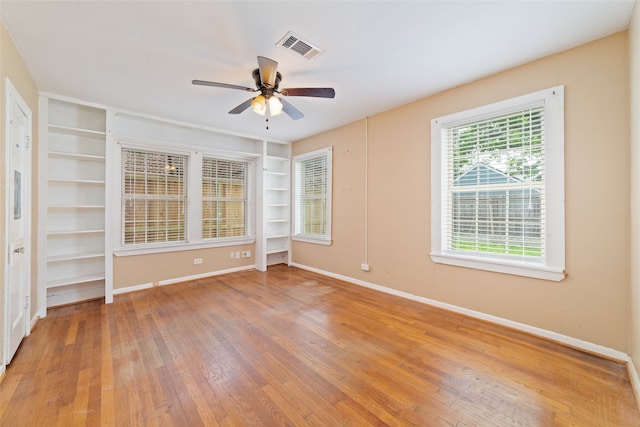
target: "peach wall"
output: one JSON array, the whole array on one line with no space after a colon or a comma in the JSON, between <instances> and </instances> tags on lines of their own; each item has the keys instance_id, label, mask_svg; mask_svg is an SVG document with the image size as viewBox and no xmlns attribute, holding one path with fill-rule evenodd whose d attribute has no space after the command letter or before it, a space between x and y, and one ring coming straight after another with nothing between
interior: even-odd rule
<instances>
[{"instance_id":1,"label":"peach wall","mask_svg":"<svg viewBox=\"0 0 640 427\"><path fill-rule=\"evenodd\" d=\"M630 275L629 238L629 78L628 33L624 32L423 99L352 124L294 143L293 155L330 145L334 146L333 205L333 246L322 246L299 242L292 243L293 262L548 330L625 352L629 350L628 304ZM561 84L565 86L566 267L569 277L560 283L436 264L430 258L430 119ZM368 236L364 232L365 184L368 184ZM361 272L367 238L370 272ZM365 182L364 161L368 159L368 177ZM364 145L366 129L368 133L368 148Z\"/></svg>"},{"instance_id":2,"label":"peach wall","mask_svg":"<svg viewBox=\"0 0 640 427\"><path fill-rule=\"evenodd\" d=\"M631 356L637 373L640 374L640 6L636 0L630 26L630 53L631 65L630 69L631 81L631 169L631 280L630 298L631 310L630 326ZM640 389L637 394L640 400Z\"/></svg>"},{"instance_id":3,"label":"peach wall","mask_svg":"<svg viewBox=\"0 0 640 427\"><path fill-rule=\"evenodd\" d=\"M114 256L114 290L174 279L214 272L245 267L255 264L254 244L189 250L154 254L150 254L131 256ZM251 251L251 258L230 259L230 252L243 251ZM194 265L194 258L202 258L202 264Z\"/></svg>"},{"instance_id":4,"label":"peach wall","mask_svg":"<svg viewBox=\"0 0 640 427\"><path fill-rule=\"evenodd\" d=\"M32 223L32 231L31 252L32 256L31 277L31 318L38 312L37 303L38 299L37 274L37 216L38 150L38 90L29 73L27 68L2 22L0 22L0 136L0 171L0 186L3 195L0 199L0 235L3 243L0 247L0 259L6 259L6 249L4 244L5 226L5 200L4 196L5 182L5 152L6 148L5 133L5 107L6 103L5 78L9 78L31 110L32 114L32 199L31 203ZM3 315L0 315L0 355L3 355L4 335ZM4 280L0 280L0 306L4 311ZM4 276L4 262L0 262L0 278Z\"/></svg>"}]
</instances>

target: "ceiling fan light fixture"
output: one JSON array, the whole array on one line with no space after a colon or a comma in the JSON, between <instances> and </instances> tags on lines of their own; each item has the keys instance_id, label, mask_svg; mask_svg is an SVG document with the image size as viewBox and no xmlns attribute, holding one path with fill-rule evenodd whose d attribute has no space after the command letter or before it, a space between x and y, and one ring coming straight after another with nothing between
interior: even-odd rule
<instances>
[{"instance_id":1,"label":"ceiling fan light fixture","mask_svg":"<svg viewBox=\"0 0 640 427\"><path fill-rule=\"evenodd\" d=\"M276 96L271 96L269 99L270 115L275 116L281 114L283 111L283 105L279 98L275 97Z\"/></svg>"},{"instance_id":2,"label":"ceiling fan light fixture","mask_svg":"<svg viewBox=\"0 0 640 427\"><path fill-rule=\"evenodd\" d=\"M267 102L267 98L262 95L258 95L252 100L251 105L253 111L258 114L262 116L266 116L267 106L268 101L269 107L269 116L275 116L281 114L283 111L283 106L281 102L278 98L274 96L270 96Z\"/></svg>"}]
</instances>

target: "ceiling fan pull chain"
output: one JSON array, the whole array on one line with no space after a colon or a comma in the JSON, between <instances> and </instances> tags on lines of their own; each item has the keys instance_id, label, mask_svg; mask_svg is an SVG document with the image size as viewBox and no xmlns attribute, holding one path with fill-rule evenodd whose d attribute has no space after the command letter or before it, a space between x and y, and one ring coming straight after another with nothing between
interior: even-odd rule
<instances>
[{"instance_id":1,"label":"ceiling fan pull chain","mask_svg":"<svg viewBox=\"0 0 640 427\"><path fill-rule=\"evenodd\" d=\"M265 106L266 110L265 112L266 130L270 129L269 128L269 117L271 116L270 107L270 97L265 97Z\"/></svg>"}]
</instances>

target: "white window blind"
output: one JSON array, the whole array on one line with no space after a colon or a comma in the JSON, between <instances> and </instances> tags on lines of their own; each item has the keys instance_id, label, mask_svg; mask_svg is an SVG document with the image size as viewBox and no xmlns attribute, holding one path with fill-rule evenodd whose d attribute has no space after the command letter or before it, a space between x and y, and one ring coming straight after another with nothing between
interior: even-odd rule
<instances>
[{"instance_id":1,"label":"white window blind","mask_svg":"<svg viewBox=\"0 0 640 427\"><path fill-rule=\"evenodd\" d=\"M448 165L446 178L447 196L443 218L443 235L446 249L464 252L480 256L489 255L510 258L525 258L529 261L542 262L545 254L545 214L544 107L525 109L505 115L450 127L446 131L446 141Z\"/></svg>"},{"instance_id":2,"label":"white window blind","mask_svg":"<svg viewBox=\"0 0 640 427\"><path fill-rule=\"evenodd\" d=\"M131 245L186 241L187 208L188 156L182 155L123 148L122 153L122 234L122 245Z\"/></svg>"},{"instance_id":3,"label":"white window blind","mask_svg":"<svg viewBox=\"0 0 640 427\"><path fill-rule=\"evenodd\" d=\"M325 240L330 240L331 164L331 147L294 158L294 236Z\"/></svg>"},{"instance_id":4,"label":"white window blind","mask_svg":"<svg viewBox=\"0 0 640 427\"><path fill-rule=\"evenodd\" d=\"M209 158L203 158L202 165L202 238L207 239L245 236L248 234L247 227L248 204L247 195L247 162L224 160Z\"/></svg>"},{"instance_id":5,"label":"white window blind","mask_svg":"<svg viewBox=\"0 0 640 427\"><path fill-rule=\"evenodd\" d=\"M431 207L431 257L434 262L557 281L565 278L564 173L564 86L552 88L431 120Z\"/></svg>"}]
</instances>

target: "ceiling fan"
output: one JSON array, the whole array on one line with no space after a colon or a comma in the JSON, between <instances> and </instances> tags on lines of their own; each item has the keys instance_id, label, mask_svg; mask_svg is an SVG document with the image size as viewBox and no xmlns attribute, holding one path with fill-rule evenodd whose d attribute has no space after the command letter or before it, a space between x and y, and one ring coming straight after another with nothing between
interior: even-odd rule
<instances>
[{"instance_id":1,"label":"ceiling fan","mask_svg":"<svg viewBox=\"0 0 640 427\"><path fill-rule=\"evenodd\" d=\"M251 106L253 111L266 117L267 123L270 116L275 116L283 112L295 120L302 118L304 114L284 99L275 95L290 96L299 96L329 98L335 98L335 90L331 88L289 88L279 90L279 84L282 79L281 73L277 71L278 62L265 57L257 56L258 68L253 71L252 75L257 89L237 85L200 80L193 80L191 84L242 90L250 92L261 92L258 96L249 99L229 111L230 114L240 114Z\"/></svg>"}]
</instances>

